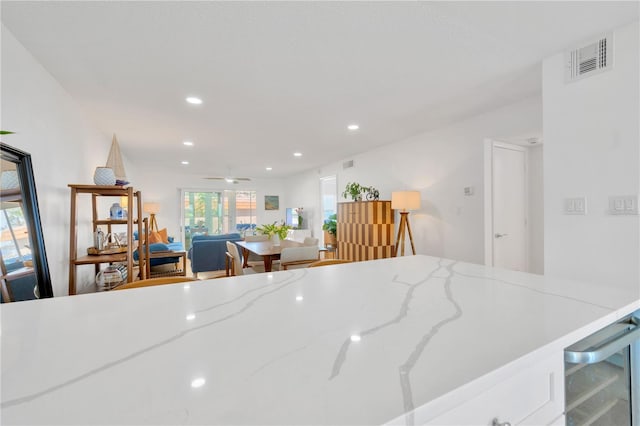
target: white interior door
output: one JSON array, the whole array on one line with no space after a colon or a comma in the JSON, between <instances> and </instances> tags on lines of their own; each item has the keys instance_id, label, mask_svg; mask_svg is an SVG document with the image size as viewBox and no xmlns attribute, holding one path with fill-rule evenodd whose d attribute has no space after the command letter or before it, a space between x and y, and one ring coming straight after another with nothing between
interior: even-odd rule
<instances>
[{"instance_id":1,"label":"white interior door","mask_svg":"<svg viewBox=\"0 0 640 426\"><path fill-rule=\"evenodd\" d=\"M493 265L511 270L528 271L527 258L527 191L526 168L526 150L520 146L494 143L493 148L492 174L493 196Z\"/></svg>"}]
</instances>

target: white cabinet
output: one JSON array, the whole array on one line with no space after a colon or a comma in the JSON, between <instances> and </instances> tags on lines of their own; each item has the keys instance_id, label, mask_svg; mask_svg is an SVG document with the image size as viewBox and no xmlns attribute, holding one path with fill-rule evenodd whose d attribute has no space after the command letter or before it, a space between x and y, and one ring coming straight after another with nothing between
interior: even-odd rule
<instances>
[{"instance_id":1,"label":"white cabinet","mask_svg":"<svg viewBox=\"0 0 640 426\"><path fill-rule=\"evenodd\" d=\"M561 353L526 367L469 400L463 402L454 408L437 417L421 423L428 425L491 425L494 418L500 423L509 422L512 426L519 425L543 425L560 424L563 418L564 396L563 354Z\"/></svg>"}]
</instances>

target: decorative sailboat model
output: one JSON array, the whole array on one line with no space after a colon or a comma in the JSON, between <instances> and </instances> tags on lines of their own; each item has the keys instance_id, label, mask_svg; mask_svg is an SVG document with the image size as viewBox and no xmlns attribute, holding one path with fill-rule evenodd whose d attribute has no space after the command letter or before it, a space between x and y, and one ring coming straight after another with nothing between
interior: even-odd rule
<instances>
[{"instance_id":1,"label":"decorative sailboat model","mask_svg":"<svg viewBox=\"0 0 640 426\"><path fill-rule=\"evenodd\" d=\"M127 185L129 183L127 180L123 162L119 145L115 134L114 133L106 167L113 169L116 179L116 185L121 186Z\"/></svg>"}]
</instances>

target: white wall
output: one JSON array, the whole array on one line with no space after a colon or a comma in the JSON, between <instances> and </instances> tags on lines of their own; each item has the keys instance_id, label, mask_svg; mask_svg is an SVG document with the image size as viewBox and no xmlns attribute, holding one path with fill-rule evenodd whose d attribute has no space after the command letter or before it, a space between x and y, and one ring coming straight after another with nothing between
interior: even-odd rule
<instances>
[{"instance_id":1,"label":"white wall","mask_svg":"<svg viewBox=\"0 0 640 426\"><path fill-rule=\"evenodd\" d=\"M68 287L69 229L70 191L66 184L73 183L91 184L93 172L96 166L105 163L110 145L110 137L97 131L69 95L14 37L2 24L1 31L1 53L2 57L1 94L2 111L0 127L17 133L2 137L3 142L30 153L32 158L46 249L52 279L54 295L67 295ZM80 246L86 248L91 240L90 215L80 212L78 234L81 242ZM83 276L90 277L94 274L87 269Z\"/></svg>"},{"instance_id":2,"label":"white wall","mask_svg":"<svg viewBox=\"0 0 640 426\"><path fill-rule=\"evenodd\" d=\"M339 194L348 182L356 181L366 186L373 186L380 190L381 199L390 199L392 191L409 189L421 191L422 197L422 209L411 213L410 218L417 253L441 256L483 264L484 258L483 164L483 138L505 139L515 135L538 132L542 127L541 98L535 97L476 116L439 130L426 133L352 157L355 164L353 168L342 170L342 161L292 178L287 188L290 200L294 205L309 203L315 212L320 212L319 180L321 176L336 174ZM474 196L464 196L463 189L466 185L474 187ZM314 220L314 232L320 233L321 220Z\"/></svg>"},{"instance_id":3,"label":"white wall","mask_svg":"<svg viewBox=\"0 0 640 426\"><path fill-rule=\"evenodd\" d=\"M639 286L640 232L639 216L612 216L607 213L609 195L638 195L640 182L639 87L639 34L637 22L614 31L614 67L609 71L565 85L563 53L545 59L543 67L544 153L545 206L545 274L618 286ZM586 196L588 213L584 216L563 215L563 198Z\"/></svg>"},{"instance_id":4,"label":"white wall","mask_svg":"<svg viewBox=\"0 0 640 426\"><path fill-rule=\"evenodd\" d=\"M543 145L527 146L527 150L528 196L528 244L529 272L539 274L544 274L544 198Z\"/></svg>"}]
</instances>

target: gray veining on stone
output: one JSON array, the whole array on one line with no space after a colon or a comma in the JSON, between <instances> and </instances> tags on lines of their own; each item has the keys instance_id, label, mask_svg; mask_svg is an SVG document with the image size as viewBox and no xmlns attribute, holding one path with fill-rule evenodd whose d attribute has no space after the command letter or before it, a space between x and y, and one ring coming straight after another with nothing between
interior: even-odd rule
<instances>
[{"instance_id":1,"label":"gray veining on stone","mask_svg":"<svg viewBox=\"0 0 640 426\"><path fill-rule=\"evenodd\" d=\"M263 291L266 287L258 287L246 291L237 296L230 299L224 302L220 303L214 305L194 311L195 314L198 314L213 310L223 306L231 304L254 292ZM275 285L281 282L285 282L290 279L294 279L295 275L292 271L283 271L283 274L274 275L274 279L278 278L285 273L289 273L283 280L275 281L269 285ZM307 273L303 269L303 276ZM293 281L298 281L301 277Z\"/></svg>"},{"instance_id":2,"label":"gray veining on stone","mask_svg":"<svg viewBox=\"0 0 640 426\"><path fill-rule=\"evenodd\" d=\"M249 309L259 300L268 295L276 292L298 281L306 275L304 273L297 277L293 275L287 278L277 287L263 293L250 300L241 308L237 311L216 320L186 329L168 338L110 362L104 364L59 384L51 386L38 392L9 400L0 403L0 408L5 409L28 402L61 389L79 382L94 375L107 370L131 360L178 340L190 334L223 322L236 317ZM215 305L220 307L226 303ZM246 292L242 294L245 295L250 292ZM239 300L238 296L235 300Z\"/></svg>"},{"instance_id":3,"label":"gray veining on stone","mask_svg":"<svg viewBox=\"0 0 640 426\"><path fill-rule=\"evenodd\" d=\"M307 349L308 345L309 344L305 344L305 345L295 348L284 353L270 360L259 367L249 374L249 378L255 375L267 367L279 361L303 350Z\"/></svg>"},{"instance_id":4,"label":"gray veining on stone","mask_svg":"<svg viewBox=\"0 0 640 426\"><path fill-rule=\"evenodd\" d=\"M424 278L413 284L400 281L397 274L391 279L392 283L404 284L408 286L408 290L404 298L397 315L393 318L383 323L369 329L362 331L359 336L363 337L372 334L393 324L397 324L408 315L409 305L413 297L415 290L420 286L431 279L436 272L442 268L442 258L438 262L438 267L433 270ZM352 342L349 335L342 344L334 362L329 380L333 379L339 374L342 367L345 362L349 348Z\"/></svg>"},{"instance_id":5,"label":"gray veining on stone","mask_svg":"<svg viewBox=\"0 0 640 426\"><path fill-rule=\"evenodd\" d=\"M399 367L399 377L402 390L405 416L407 426L413 426L414 422L414 414L413 416L414 405L410 377L410 373L419 359L430 341L439 331L444 326L449 323L457 320L462 317L463 312L458 303L454 300L451 288L452 275L454 275L453 266L458 262L454 262L444 267L449 273L445 280L444 286L446 297L456 309L455 313L449 317L442 320L433 326L428 333L423 336L404 364Z\"/></svg>"},{"instance_id":6,"label":"gray veining on stone","mask_svg":"<svg viewBox=\"0 0 640 426\"><path fill-rule=\"evenodd\" d=\"M468 278L480 279L485 280L489 280L493 282L498 282L509 285L514 286L537 293L550 296L553 296L576 302L583 303L587 303L597 307L605 309L610 311L611 307L606 306L591 302L587 302L584 300L565 295L547 291L515 282L493 277L479 276L469 274L456 271L452 271L453 274Z\"/></svg>"}]
</instances>

